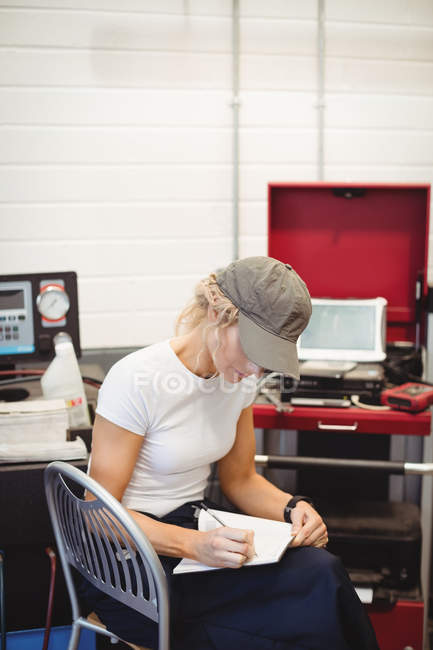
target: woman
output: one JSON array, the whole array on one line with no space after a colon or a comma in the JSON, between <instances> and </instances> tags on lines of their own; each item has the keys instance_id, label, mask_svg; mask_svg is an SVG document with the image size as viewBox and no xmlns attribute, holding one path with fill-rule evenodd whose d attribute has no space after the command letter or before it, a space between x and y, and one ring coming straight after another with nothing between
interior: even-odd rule
<instances>
[{"instance_id":1,"label":"woman","mask_svg":"<svg viewBox=\"0 0 433 650\"><path fill-rule=\"evenodd\" d=\"M324 550L328 540L325 524L307 497L293 497L274 486L256 472L254 462L255 448L252 409L256 380L266 368L299 377L295 342L311 316L311 301L305 284L291 267L269 257L251 257L233 263L199 283L192 304L180 315L178 325L184 331L173 339L152 345L125 357L110 370L100 391L93 434L91 475L121 501L151 541L162 562L169 579L174 648L231 650L320 648L324 650L377 649L374 633L346 574L338 560ZM295 537L280 563L246 568L239 572L228 570L172 576L172 570L182 557L225 569L240 568L254 553L253 531L221 527L209 532L198 532L193 506L203 500L211 463L217 460L221 489L237 509L248 514L278 520L292 520ZM82 595L111 630L126 640L156 647L155 625L84 583Z\"/></svg>"}]
</instances>

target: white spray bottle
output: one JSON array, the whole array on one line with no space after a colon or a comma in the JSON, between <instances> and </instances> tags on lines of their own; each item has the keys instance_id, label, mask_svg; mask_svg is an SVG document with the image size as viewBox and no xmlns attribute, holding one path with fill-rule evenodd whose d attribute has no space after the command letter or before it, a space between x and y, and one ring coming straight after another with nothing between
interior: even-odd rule
<instances>
[{"instance_id":1,"label":"white spray bottle","mask_svg":"<svg viewBox=\"0 0 433 650\"><path fill-rule=\"evenodd\" d=\"M71 338L66 332L60 332L53 338L56 355L41 378L41 385L43 396L48 399L55 398L61 398L65 399L68 410L69 423L70 427L91 427L85 392L80 370Z\"/></svg>"}]
</instances>

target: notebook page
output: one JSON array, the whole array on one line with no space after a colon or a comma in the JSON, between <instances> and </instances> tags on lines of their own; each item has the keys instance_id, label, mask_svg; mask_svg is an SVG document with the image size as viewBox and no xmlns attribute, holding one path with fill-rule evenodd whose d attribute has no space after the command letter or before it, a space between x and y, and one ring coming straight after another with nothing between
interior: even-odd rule
<instances>
[{"instance_id":1,"label":"notebook page","mask_svg":"<svg viewBox=\"0 0 433 650\"><path fill-rule=\"evenodd\" d=\"M257 555L246 562L245 566L255 565L278 562L293 537L291 533L291 524L282 522L222 511L215 510L215 515L228 526L234 528L254 530L254 543ZM173 574L194 571L216 570L219 567L210 567L190 559L184 559L174 568ZM205 510L200 510L198 529L205 532L220 527L219 523Z\"/></svg>"}]
</instances>

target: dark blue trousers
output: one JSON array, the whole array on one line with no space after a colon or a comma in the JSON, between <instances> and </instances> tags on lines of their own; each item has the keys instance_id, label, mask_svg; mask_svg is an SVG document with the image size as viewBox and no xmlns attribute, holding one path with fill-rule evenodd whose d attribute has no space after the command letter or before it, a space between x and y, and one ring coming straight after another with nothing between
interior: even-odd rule
<instances>
[{"instance_id":1,"label":"dark blue trousers","mask_svg":"<svg viewBox=\"0 0 433 650\"><path fill-rule=\"evenodd\" d=\"M379 650L372 626L340 560L323 549L302 547L288 550L279 563L198 573L172 575L173 568L180 560L176 558L160 557L169 582L172 636L171 650ZM81 577L78 591L89 611L94 610L109 629L125 640L148 647L157 648L157 626L138 613L95 589ZM190 528L196 527L192 504L185 504L160 520Z\"/></svg>"}]
</instances>

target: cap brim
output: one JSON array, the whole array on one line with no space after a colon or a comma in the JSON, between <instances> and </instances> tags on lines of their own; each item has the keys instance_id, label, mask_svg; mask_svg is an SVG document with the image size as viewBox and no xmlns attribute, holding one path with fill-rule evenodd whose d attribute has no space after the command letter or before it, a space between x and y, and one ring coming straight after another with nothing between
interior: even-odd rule
<instances>
[{"instance_id":1,"label":"cap brim","mask_svg":"<svg viewBox=\"0 0 433 650\"><path fill-rule=\"evenodd\" d=\"M239 312L239 328L240 340L243 351L249 360L266 369L286 374L299 381L299 368L296 344L275 335L265 330L248 318L241 312Z\"/></svg>"}]
</instances>

